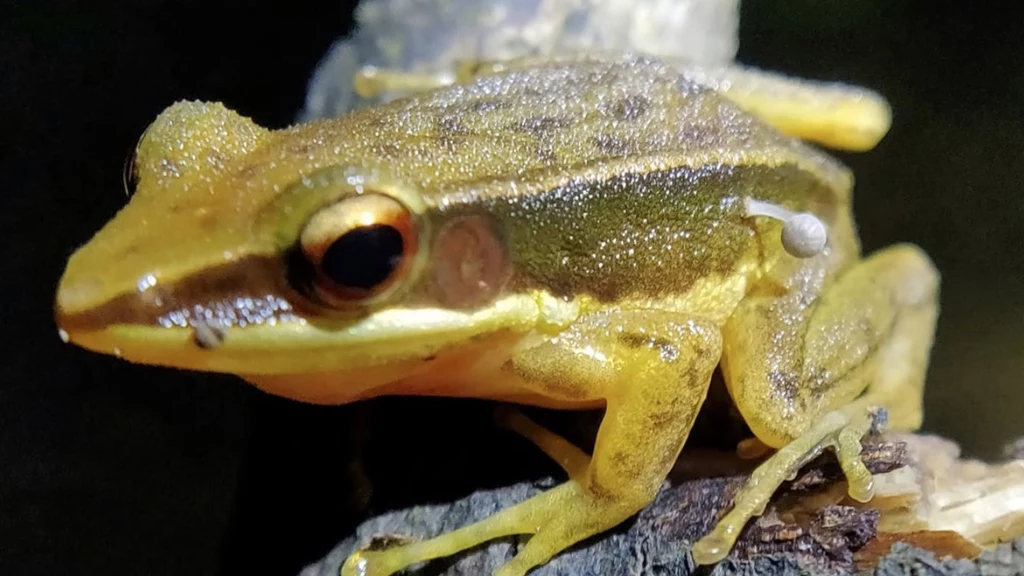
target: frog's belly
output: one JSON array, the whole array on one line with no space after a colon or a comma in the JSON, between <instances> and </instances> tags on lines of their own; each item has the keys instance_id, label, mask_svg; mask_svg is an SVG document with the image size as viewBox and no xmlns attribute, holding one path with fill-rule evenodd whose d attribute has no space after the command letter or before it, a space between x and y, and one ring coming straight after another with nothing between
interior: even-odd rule
<instances>
[{"instance_id":1,"label":"frog's belly","mask_svg":"<svg viewBox=\"0 0 1024 576\"><path fill-rule=\"evenodd\" d=\"M501 400L556 409L585 409L603 406L603 400L596 395L570 398L548 396L532 391L508 365L508 361L524 336L508 333L498 333L425 358L415 358L381 365L312 373L271 375L241 375L248 381L268 393L296 400L319 404L344 404L363 399L381 396L431 396L473 398Z\"/></svg>"},{"instance_id":2,"label":"frog's belly","mask_svg":"<svg viewBox=\"0 0 1024 576\"><path fill-rule=\"evenodd\" d=\"M251 375L243 378L265 392L299 401L317 404L332 405L345 404L364 399L381 396L425 396L488 399L562 410L583 410L603 407L605 401L599 398L573 399L550 397L526 390L513 381L502 382L496 379L470 383L464 379L414 378L400 380L386 386L367 386L363 378L357 375L342 373L324 373L312 375L290 376L273 375L269 376Z\"/></svg>"}]
</instances>

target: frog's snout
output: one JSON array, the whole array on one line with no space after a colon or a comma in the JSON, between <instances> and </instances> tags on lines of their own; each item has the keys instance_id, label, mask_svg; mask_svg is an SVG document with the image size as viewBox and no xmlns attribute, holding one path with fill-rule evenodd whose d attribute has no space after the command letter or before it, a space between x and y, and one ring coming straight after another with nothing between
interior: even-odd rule
<instances>
[{"instance_id":1,"label":"frog's snout","mask_svg":"<svg viewBox=\"0 0 1024 576\"><path fill-rule=\"evenodd\" d=\"M87 308L100 297L103 288L102 281L96 276L69 279L66 274L59 282L56 297L56 313L58 324L63 324L65 319L76 312Z\"/></svg>"},{"instance_id":2,"label":"frog's snout","mask_svg":"<svg viewBox=\"0 0 1024 576\"><path fill-rule=\"evenodd\" d=\"M54 314L60 338L66 343L81 345L81 337L89 332L93 331L83 319L98 300L103 297L104 285L102 279L98 275L80 276L69 276L66 272L59 281L56 293L54 307Z\"/></svg>"}]
</instances>

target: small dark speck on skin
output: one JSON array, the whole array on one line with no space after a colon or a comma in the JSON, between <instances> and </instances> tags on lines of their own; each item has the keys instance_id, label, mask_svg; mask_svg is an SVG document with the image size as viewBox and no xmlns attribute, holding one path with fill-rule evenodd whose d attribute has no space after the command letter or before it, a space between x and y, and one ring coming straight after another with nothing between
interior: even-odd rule
<instances>
[{"instance_id":1,"label":"small dark speck on skin","mask_svg":"<svg viewBox=\"0 0 1024 576\"><path fill-rule=\"evenodd\" d=\"M539 116L528 118L515 123L512 128L516 131L529 133L541 138L548 132L554 130L567 128L573 125L574 121L570 118L566 118L545 116Z\"/></svg>"},{"instance_id":2,"label":"small dark speck on skin","mask_svg":"<svg viewBox=\"0 0 1024 576\"><path fill-rule=\"evenodd\" d=\"M767 379L770 384L771 389L781 394L783 399L790 403L794 402L797 397L797 392L800 386L800 379L798 375L790 371L776 370L768 371Z\"/></svg>"},{"instance_id":3,"label":"small dark speck on skin","mask_svg":"<svg viewBox=\"0 0 1024 576\"><path fill-rule=\"evenodd\" d=\"M241 178L246 179L250 179L258 173L263 166L256 164L248 164L241 169L238 174Z\"/></svg>"},{"instance_id":4,"label":"small dark speck on skin","mask_svg":"<svg viewBox=\"0 0 1024 576\"><path fill-rule=\"evenodd\" d=\"M467 132L461 120L457 115L450 114L446 114L437 119L437 130L442 137L447 137L463 135Z\"/></svg>"},{"instance_id":5,"label":"small dark speck on skin","mask_svg":"<svg viewBox=\"0 0 1024 576\"><path fill-rule=\"evenodd\" d=\"M690 126L680 131L680 138L695 145L705 145L713 142L721 136L715 131L714 126L701 125Z\"/></svg>"},{"instance_id":6,"label":"small dark speck on skin","mask_svg":"<svg viewBox=\"0 0 1024 576\"><path fill-rule=\"evenodd\" d=\"M308 154L312 146L308 142L300 141L296 141L288 144L286 147L287 152L292 154L299 155L299 156Z\"/></svg>"},{"instance_id":7,"label":"small dark speck on skin","mask_svg":"<svg viewBox=\"0 0 1024 576\"><path fill-rule=\"evenodd\" d=\"M178 214L182 212L186 209L186 206L181 203L177 202L172 204L167 208L167 212L171 214Z\"/></svg>"},{"instance_id":8,"label":"small dark speck on skin","mask_svg":"<svg viewBox=\"0 0 1024 576\"><path fill-rule=\"evenodd\" d=\"M662 429L673 424L678 421L678 413L670 410L657 410L648 415L647 424L647 429L654 431Z\"/></svg>"},{"instance_id":9,"label":"small dark speck on skin","mask_svg":"<svg viewBox=\"0 0 1024 576\"><path fill-rule=\"evenodd\" d=\"M613 115L620 120L633 121L639 119L646 113L650 106L650 100L645 95L635 94L626 97L620 100L613 105L612 110Z\"/></svg>"},{"instance_id":10,"label":"small dark speck on skin","mask_svg":"<svg viewBox=\"0 0 1024 576\"><path fill-rule=\"evenodd\" d=\"M556 162L557 159L554 151L550 144L546 142L541 142L535 152L536 156L543 162L552 163Z\"/></svg>"},{"instance_id":11,"label":"small dark speck on skin","mask_svg":"<svg viewBox=\"0 0 1024 576\"><path fill-rule=\"evenodd\" d=\"M602 134L594 138L594 146L604 154L613 155L625 155L627 151L627 146L625 141L618 136L606 134Z\"/></svg>"},{"instance_id":12,"label":"small dark speck on skin","mask_svg":"<svg viewBox=\"0 0 1024 576\"><path fill-rule=\"evenodd\" d=\"M650 347L656 347L660 348L666 346L672 346L671 342L665 338L650 336L645 334L633 332L626 332L617 336L620 342L631 348Z\"/></svg>"},{"instance_id":13,"label":"small dark speck on skin","mask_svg":"<svg viewBox=\"0 0 1024 576\"><path fill-rule=\"evenodd\" d=\"M454 155L465 140L465 139L455 134L450 134L442 133L436 140L438 148Z\"/></svg>"},{"instance_id":14,"label":"small dark speck on skin","mask_svg":"<svg viewBox=\"0 0 1024 576\"><path fill-rule=\"evenodd\" d=\"M618 338L620 342L629 347L634 349L646 347L658 350L663 360L670 363L679 357L679 349L673 342L665 338L636 333L622 333Z\"/></svg>"},{"instance_id":15,"label":"small dark speck on skin","mask_svg":"<svg viewBox=\"0 0 1024 576\"><path fill-rule=\"evenodd\" d=\"M197 346L203 349L212 349L222 345L226 337L226 331L224 327L219 324L198 320L193 325L193 338Z\"/></svg>"},{"instance_id":16,"label":"small dark speck on skin","mask_svg":"<svg viewBox=\"0 0 1024 576\"><path fill-rule=\"evenodd\" d=\"M631 456L627 453L620 451L615 451L610 456L610 460L614 463L616 468L620 468L625 467L629 465L631 460Z\"/></svg>"},{"instance_id":17,"label":"small dark speck on skin","mask_svg":"<svg viewBox=\"0 0 1024 576\"><path fill-rule=\"evenodd\" d=\"M509 105L508 101L502 100L478 100L469 105L470 111L477 113L484 113L507 108Z\"/></svg>"}]
</instances>

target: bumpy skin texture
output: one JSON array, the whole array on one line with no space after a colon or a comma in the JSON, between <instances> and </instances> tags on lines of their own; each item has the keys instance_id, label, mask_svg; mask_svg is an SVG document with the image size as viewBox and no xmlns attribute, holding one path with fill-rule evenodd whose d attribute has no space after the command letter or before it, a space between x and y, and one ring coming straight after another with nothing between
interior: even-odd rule
<instances>
[{"instance_id":1,"label":"bumpy skin texture","mask_svg":"<svg viewBox=\"0 0 1024 576\"><path fill-rule=\"evenodd\" d=\"M58 320L74 343L141 362L239 374L269 392L306 401L338 403L381 394L425 394L492 398L560 408L607 407L592 457L560 441L538 441L570 474L566 483L484 520L432 540L353 555L344 574L385 575L425 559L448 555L502 535L532 534L529 544L498 573L519 576L578 541L616 525L650 502L682 447L719 361L735 404L762 443L781 450L763 464L720 524L693 548L698 562L714 562L727 554L739 531L784 479L825 447L835 447L855 498L871 498L870 475L859 461L860 437L874 425L877 408L886 409L898 428L915 428L936 311L937 275L928 259L913 246L891 248L862 261L850 211L851 175L835 160L772 127L773 120L792 133L792 117L755 118L707 87L654 60L585 60L513 64L461 84L332 119L272 133L216 105L178 103L159 117L141 141L137 157L138 191L123 211L71 259L58 294ZM296 277L303 268L294 248L305 223L322 209L368 191L390 196L408 208L418 239L407 273L387 296L336 308L311 299ZM796 259L781 246L781 221L749 213L747 199L814 216L828 228L828 244L817 255Z\"/></svg>"},{"instance_id":2,"label":"bumpy skin texture","mask_svg":"<svg viewBox=\"0 0 1024 576\"><path fill-rule=\"evenodd\" d=\"M846 207L850 176L837 162L745 114L712 91L682 79L675 70L654 62L585 62L518 69L337 118L270 132L216 104L180 102L161 114L141 139L136 159L138 186L131 202L71 260L65 277L68 287L60 304L70 323L77 312L90 311L118 292L134 295L141 271L160 270L168 283L249 256L278 260L282 246L294 241L278 217L286 201L295 221L302 222L319 206L294 206L302 200L288 197L293 185L321 170L339 167L350 173L397 182L413 188L425 204L429 220L442 221L461 211L493 211L506 232L526 234L555 224L593 231L573 247L574 252L590 258L631 248L661 256L618 259L652 264L606 269L601 278L626 276L639 284L631 292L643 297L648 279L703 269L702 259L727 248L739 236L752 237L737 200L747 192L699 185L703 176L726 181L733 170L759 169L758 194L797 210L808 209L827 219ZM652 238L628 237L603 220L645 203L650 207L633 221L635 227L662 233ZM590 198L603 185L605 199L582 220L567 209ZM532 266L538 255L514 236L513 261L519 266ZM575 294L586 294L594 288L585 278L572 279ZM237 295L263 295L239 282ZM661 184L639 182L665 171ZM103 282L86 290L78 281ZM99 267L107 270L101 279L94 273ZM723 228L706 234L706 227Z\"/></svg>"}]
</instances>

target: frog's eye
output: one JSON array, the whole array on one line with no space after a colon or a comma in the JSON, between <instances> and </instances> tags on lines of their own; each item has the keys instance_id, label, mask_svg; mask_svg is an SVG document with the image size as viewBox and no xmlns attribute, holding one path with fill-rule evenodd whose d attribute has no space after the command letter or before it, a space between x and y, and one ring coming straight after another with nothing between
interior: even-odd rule
<instances>
[{"instance_id":1,"label":"frog's eye","mask_svg":"<svg viewBox=\"0 0 1024 576\"><path fill-rule=\"evenodd\" d=\"M320 210L307 223L300 236L301 249L305 258L312 266L314 272L313 287L318 297L330 304L366 301L386 292L406 275L416 254L418 239L414 218L409 209L392 197L371 193L347 198Z\"/></svg>"}]
</instances>

